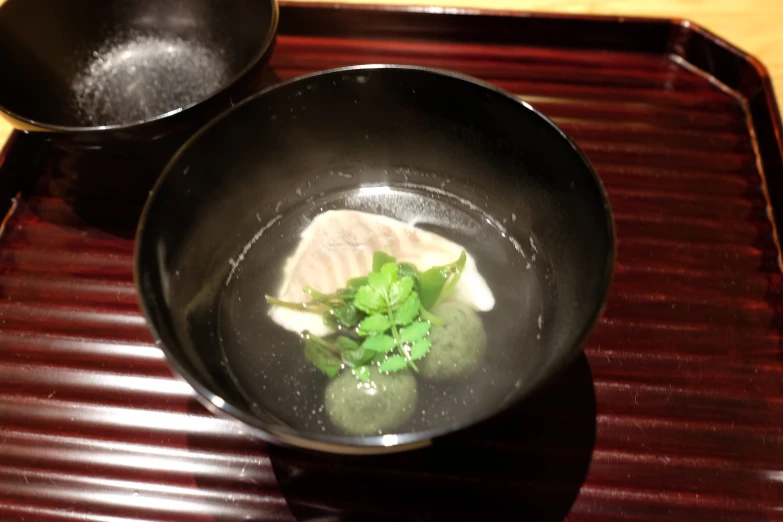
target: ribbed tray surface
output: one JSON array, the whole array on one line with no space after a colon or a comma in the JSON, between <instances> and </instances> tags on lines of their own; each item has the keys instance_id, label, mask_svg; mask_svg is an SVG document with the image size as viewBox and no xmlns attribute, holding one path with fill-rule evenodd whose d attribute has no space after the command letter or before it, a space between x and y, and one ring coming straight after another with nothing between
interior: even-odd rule
<instances>
[{"instance_id":1,"label":"ribbed tray surface","mask_svg":"<svg viewBox=\"0 0 783 522\"><path fill-rule=\"evenodd\" d=\"M445 448L374 461L317 457L265 446L248 438L240 424L212 416L198 404L190 387L172 376L138 312L132 280L132 238L87 225L57 194L57 185L45 175L33 196L19 203L0 244L0 521L287 520L308 520L336 511L377 510L376 516L357 515L357 519L454 520L561 520L572 503L569 521L783 521L783 361L781 349L781 270L748 122L740 101L664 56L466 44L462 45L280 36L271 66L284 79L316 70L359 63L407 63L451 69L479 77L521 96L555 120L586 151L608 189L619 233L616 276L605 316L589 340L584 358L546 394L504 420L447 443ZM122 211L111 201L103 201L104 211Z\"/></svg>"}]
</instances>

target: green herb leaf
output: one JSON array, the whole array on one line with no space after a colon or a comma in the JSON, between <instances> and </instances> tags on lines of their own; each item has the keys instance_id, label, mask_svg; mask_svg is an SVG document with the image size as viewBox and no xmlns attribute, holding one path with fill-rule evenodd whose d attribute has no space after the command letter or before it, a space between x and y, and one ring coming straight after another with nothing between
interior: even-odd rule
<instances>
[{"instance_id":1,"label":"green herb leaf","mask_svg":"<svg viewBox=\"0 0 783 522\"><path fill-rule=\"evenodd\" d=\"M340 303L352 299L355 293L355 289L345 288L339 289L332 294L325 294L318 291L311 287L307 286L303 288L303 292L309 295L313 298L308 304L312 305L320 303L327 304L332 303L330 304Z\"/></svg>"},{"instance_id":2,"label":"green herb leaf","mask_svg":"<svg viewBox=\"0 0 783 522\"><path fill-rule=\"evenodd\" d=\"M370 362L376 357L376 353L369 350L361 349L355 350L347 350L342 353L342 359L347 365L355 368Z\"/></svg>"},{"instance_id":3,"label":"green herb leaf","mask_svg":"<svg viewBox=\"0 0 783 522\"><path fill-rule=\"evenodd\" d=\"M389 288L392 283L392 280L390 275L378 272L374 272L368 275L368 280L369 286L378 292L385 293L389 291Z\"/></svg>"},{"instance_id":4,"label":"green herb leaf","mask_svg":"<svg viewBox=\"0 0 783 522\"><path fill-rule=\"evenodd\" d=\"M336 339L335 344L341 351L352 351L359 350L360 346L357 342L350 338L345 336L341 336Z\"/></svg>"},{"instance_id":5,"label":"green herb leaf","mask_svg":"<svg viewBox=\"0 0 783 522\"><path fill-rule=\"evenodd\" d=\"M400 341L404 343L415 343L424 338L431 326L429 322L419 321L420 322L415 322L401 330L400 335Z\"/></svg>"},{"instance_id":6,"label":"green herb leaf","mask_svg":"<svg viewBox=\"0 0 783 522\"><path fill-rule=\"evenodd\" d=\"M349 279L346 285L346 288L354 291L358 290L362 286L367 285L367 277L358 277L356 278Z\"/></svg>"},{"instance_id":7,"label":"green herb leaf","mask_svg":"<svg viewBox=\"0 0 783 522\"><path fill-rule=\"evenodd\" d=\"M421 302L425 309L431 309L437 302L447 279L447 274L438 267L434 267L420 274L420 283L421 287L420 296Z\"/></svg>"},{"instance_id":8,"label":"green herb leaf","mask_svg":"<svg viewBox=\"0 0 783 522\"><path fill-rule=\"evenodd\" d=\"M461 275L465 268L467 257L465 252L463 249L457 261L450 266L452 277L448 283L441 292L440 298L444 298L448 296L458 283Z\"/></svg>"},{"instance_id":9,"label":"green herb leaf","mask_svg":"<svg viewBox=\"0 0 783 522\"><path fill-rule=\"evenodd\" d=\"M389 303L392 308L395 308L401 304L412 292L414 285L413 279L407 276L391 284L388 295L389 299Z\"/></svg>"},{"instance_id":10,"label":"green herb leaf","mask_svg":"<svg viewBox=\"0 0 783 522\"><path fill-rule=\"evenodd\" d=\"M393 355L384 361L379 367L379 371L384 372L396 372L406 368L408 363L405 358L400 355Z\"/></svg>"},{"instance_id":11,"label":"green herb leaf","mask_svg":"<svg viewBox=\"0 0 783 522\"><path fill-rule=\"evenodd\" d=\"M461 274L465 266L467 257L465 251L462 251L457 261L446 265L431 268L420 275L420 299L425 309L429 310L437 303L440 298L445 297L452 291L458 282Z\"/></svg>"},{"instance_id":12,"label":"green herb leaf","mask_svg":"<svg viewBox=\"0 0 783 522\"><path fill-rule=\"evenodd\" d=\"M354 369L354 374L359 381L364 382L369 382L370 378L370 369L366 366L359 366Z\"/></svg>"},{"instance_id":13,"label":"green herb leaf","mask_svg":"<svg viewBox=\"0 0 783 522\"><path fill-rule=\"evenodd\" d=\"M408 325L415 319L416 319L420 312L420 301L417 292L411 292L407 298L399 307L395 314L395 323L402 326Z\"/></svg>"},{"instance_id":14,"label":"green herb leaf","mask_svg":"<svg viewBox=\"0 0 783 522\"><path fill-rule=\"evenodd\" d=\"M302 302L290 302L284 301L269 295L265 295L265 299L267 303L272 305L295 310L310 312L318 314L323 314L325 310L323 304L315 301L306 303Z\"/></svg>"},{"instance_id":15,"label":"green herb leaf","mask_svg":"<svg viewBox=\"0 0 783 522\"><path fill-rule=\"evenodd\" d=\"M397 264L399 278L406 276L410 276L414 279L418 279L419 272L417 268L413 264L405 262Z\"/></svg>"},{"instance_id":16,"label":"green herb leaf","mask_svg":"<svg viewBox=\"0 0 783 522\"><path fill-rule=\"evenodd\" d=\"M358 341L353 331L326 340L303 331L305 357L321 371L331 377L335 376L346 366L351 367L358 380L366 382L370 377L369 364L379 364L380 371L393 372L408 368L419 371L414 361L425 357L431 347L431 342L426 337L432 325L440 324L440 320L427 310L455 288L466 264L467 254L463 251L455 262L421 272L411 263L397 263L393 257L383 252L375 252L373 256L373 272L366 277L353 278L342 288L331 294L325 294L310 287L302 289L313 298L308 303L291 303L267 296L269 304L321 314L328 325L334 329L357 328L356 332L365 339Z\"/></svg>"},{"instance_id":17,"label":"green herb leaf","mask_svg":"<svg viewBox=\"0 0 783 522\"><path fill-rule=\"evenodd\" d=\"M309 295L315 299L323 300L328 298L330 294L325 294L320 292L309 286L307 286L303 288L303 292Z\"/></svg>"},{"instance_id":18,"label":"green herb leaf","mask_svg":"<svg viewBox=\"0 0 783 522\"><path fill-rule=\"evenodd\" d=\"M358 323L359 319L359 312L353 302L347 302L331 309L332 314L343 326L352 327Z\"/></svg>"},{"instance_id":19,"label":"green herb leaf","mask_svg":"<svg viewBox=\"0 0 783 522\"><path fill-rule=\"evenodd\" d=\"M434 326L438 326L442 325L442 320L430 312L425 309L421 304L419 308L420 317L422 320L430 322Z\"/></svg>"},{"instance_id":20,"label":"green herb leaf","mask_svg":"<svg viewBox=\"0 0 783 522\"><path fill-rule=\"evenodd\" d=\"M331 364L327 364L320 368L329 378L333 378L339 374L342 369L341 365Z\"/></svg>"},{"instance_id":21,"label":"green herb leaf","mask_svg":"<svg viewBox=\"0 0 783 522\"><path fill-rule=\"evenodd\" d=\"M359 288L356 293L353 303L360 310L368 314L374 314L386 309L386 303L383 294L375 290L370 285L366 285Z\"/></svg>"},{"instance_id":22,"label":"green herb leaf","mask_svg":"<svg viewBox=\"0 0 783 522\"><path fill-rule=\"evenodd\" d=\"M411 345L410 354L410 360L418 360L422 358L429 352L431 345L431 341L428 339L423 339Z\"/></svg>"},{"instance_id":23,"label":"green herb leaf","mask_svg":"<svg viewBox=\"0 0 783 522\"><path fill-rule=\"evenodd\" d=\"M399 280L407 276L412 278L414 282L414 289L416 292L420 292L419 271L413 264L409 263L398 263L398 274Z\"/></svg>"},{"instance_id":24,"label":"green herb leaf","mask_svg":"<svg viewBox=\"0 0 783 522\"><path fill-rule=\"evenodd\" d=\"M327 351L329 344L316 336L306 333L304 347L305 357L319 370L331 378L337 375L342 368L341 360L333 354Z\"/></svg>"},{"instance_id":25,"label":"green herb leaf","mask_svg":"<svg viewBox=\"0 0 783 522\"><path fill-rule=\"evenodd\" d=\"M356 341L346 336L340 336L335 340L334 344L342 353L342 361L352 367L357 367L365 364L369 362L375 357L375 353L371 352L360 347Z\"/></svg>"},{"instance_id":26,"label":"green herb leaf","mask_svg":"<svg viewBox=\"0 0 783 522\"><path fill-rule=\"evenodd\" d=\"M380 251L375 251L373 257L372 272L380 272L383 266L388 263L395 263L396 259L392 256L384 252Z\"/></svg>"},{"instance_id":27,"label":"green herb leaf","mask_svg":"<svg viewBox=\"0 0 783 522\"><path fill-rule=\"evenodd\" d=\"M366 335L381 334L386 332L391 327L391 323L385 315L379 314L375 314L369 316L362 321L359 328L359 335Z\"/></svg>"},{"instance_id":28,"label":"green herb leaf","mask_svg":"<svg viewBox=\"0 0 783 522\"><path fill-rule=\"evenodd\" d=\"M390 262L383 265L380 271L381 274L386 275L390 277L392 284L398 280L398 271L397 266L394 262Z\"/></svg>"},{"instance_id":29,"label":"green herb leaf","mask_svg":"<svg viewBox=\"0 0 783 522\"><path fill-rule=\"evenodd\" d=\"M335 292L331 297L331 301L348 301L352 299L355 295L356 288L342 288Z\"/></svg>"},{"instance_id":30,"label":"green herb leaf","mask_svg":"<svg viewBox=\"0 0 783 522\"><path fill-rule=\"evenodd\" d=\"M382 334L369 337L362 342L361 348L379 353L386 353L394 349L396 345L394 338L388 335Z\"/></svg>"},{"instance_id":31,"label":"green herb leaf","mask_svg":"<svg viewBox=\"0 0 783 522\"><path fill-rule=\"evenodd\" d=\"M327 314L323 316L323 322L329 329L334 330L339 329L341 326L340 322L331 314Z\"/></svg>"}]
</instances>

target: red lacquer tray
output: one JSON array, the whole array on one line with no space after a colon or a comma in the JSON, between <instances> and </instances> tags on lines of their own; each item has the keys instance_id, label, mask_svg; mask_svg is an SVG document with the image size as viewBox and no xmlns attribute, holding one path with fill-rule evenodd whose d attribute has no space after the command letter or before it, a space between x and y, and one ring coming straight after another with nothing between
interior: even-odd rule
<instances>
[{"instance_id":1,"label":"red lacquer tray","mask_svg":"<svg viewBox=\"0 0 783 522\"><path fill-rule=\"evenodd\" d=\"M282 8L279 38L271 66L279 79L349 64L389 62L436 66L474 75L522 96L557 122L584 149L606 185L616 217L619 238L616 275L607 311L580 359L563 378L510 414L422 451L386 458L325 457L272 447L249 439L240 423L214 417L199 406L190 387L173 377L138 313L132 279L132 223L120 226L115 218L136 211L121 184L76 208L62 193L68 181L55 162L13 138L1 157L0 194L7 202L32 179L36 188L13 200L0 243L0 521L340 520L749 521L783 520L783 303L776 226L783 215L783 174L779 118L767 73L755 60L694 26L676 21L560 17L286 5Z\"/></svg>"}]
</instances>

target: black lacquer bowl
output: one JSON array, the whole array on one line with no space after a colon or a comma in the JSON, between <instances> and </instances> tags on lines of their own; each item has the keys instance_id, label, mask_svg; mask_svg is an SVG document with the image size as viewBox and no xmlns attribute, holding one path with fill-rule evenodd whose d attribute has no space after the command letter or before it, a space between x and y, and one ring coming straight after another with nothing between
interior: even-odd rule
<instances>
[{"instance_id":1,"label":"black lacquer bowl","mask_svg":"<svg viewBox=\"0 0 783 522\"><path fill-rule=\"evenodd\" d=\"M0 8L0 113L17 129L42 133L64 145L91 147L153 141L182 130L186 132L202 125L253 89L273 47L278 21L277 0L239 0L228 2L209 0L74 0L67 2L56 0L7 0Z\"/></svg>"},{"instance_id":2,"label":"black lacquer bowl","mask_svg":"<svg viewBox=\"0 0 783 522\"><path fill-rule=\"evenodd\" d=\"M195 388L208 406L244 421L266 440L310 449L344 453L375 453L404 450L428 444L432 439L488 419L529 395L576 357L603 308L611 280L615 251L614 226L606 194L595 172L573 142L547 118L513 96L471 78L447 72L405 66L364 66L328 71L294 79L261 92L218 117L187 142L168 165L149 198L138 230L135 263L136 281L144 314L174 369ZM388 193L400 198L377 212L396 214L412 192L423 209L458 202L464 219L492 222L500 237L516 243L520 256L514 260L491 254L483 266L498 292L518 292L518 299L506 308L519 335L510 346L515 356L483 379L504 384L496 401L437 425L363 437L295 428L277 411L267 408L260 375L286 371L286 367L271 368L261 355L277 335L259 327L265 314L264 284L270 277L269 257L282 262L297 237L293 225L281 225L293 214L312 217L322 210L348 205L349 197ZM508 272L526 282L526 288L501 288ZM466 237L464 241L490 244L491 238Z\"/></svg>"}]
</instances>

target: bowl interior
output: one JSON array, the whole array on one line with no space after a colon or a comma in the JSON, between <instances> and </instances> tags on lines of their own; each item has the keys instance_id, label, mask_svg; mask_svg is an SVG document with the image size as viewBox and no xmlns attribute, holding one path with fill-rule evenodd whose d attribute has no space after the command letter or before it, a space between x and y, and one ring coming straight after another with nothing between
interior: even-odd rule
<instances>
[{"instance_id":1,"label":"bowl interior","mask_svg":"<svg viewBox=\"0 0 783 522\"><path fill-rule=\"evenodd\" d=\"M172 364L213 404L265 432L271 438L305 446L376 447L410 443L457 429L492 415L528 394L578 353L606 298L614 259L613 224L603 188L585 158L555 126L530 107L501 92L459 76L409 67L363 67L320 73L280 85L231 110L194 137L171 162L148 204L137 238L137 279L143 307ZM278 268L295 244L301 225L325 208L349 208L352 200L376 208L378 212L404 218L416 213L441 216L445 223L467 223L458 239L491 253L476 261L505 308L492 327L513 333L511 345L503 348L514 357L495 361L484 374L472 377L471 386L493 386L489 398L467 416L445 416L442 422L426 422L386 436L352 437L293 426L285 408L317 408L313 402L297 403L292 394L304 383L290 386L291 397L270 397L263 387L270 375L294 374L293 360L273 361L260 355L277 341L274 333L262 326L266 308L263 297L278 276ZM493 223L492 233L470 232L485 221ZM515 256L506 248L509 238L515 240Z\"/></svg>"},{"instance_id":2,"label":"bowl interior","mask_svg":"<svg viewBox=\"0 0 783 522\"><path fill-rule=\"evenodd\" d=\"M67 2L55 0L8 0L0 9L0 69L5 79L0 85L0 107L22 119L46 125L75 128L127 124L144 121L204 100L228 85L263 52L274 12L274 3L270 1L242 0L227 2L216 0L78 0Z\"/></svg>"}]
</instances>

